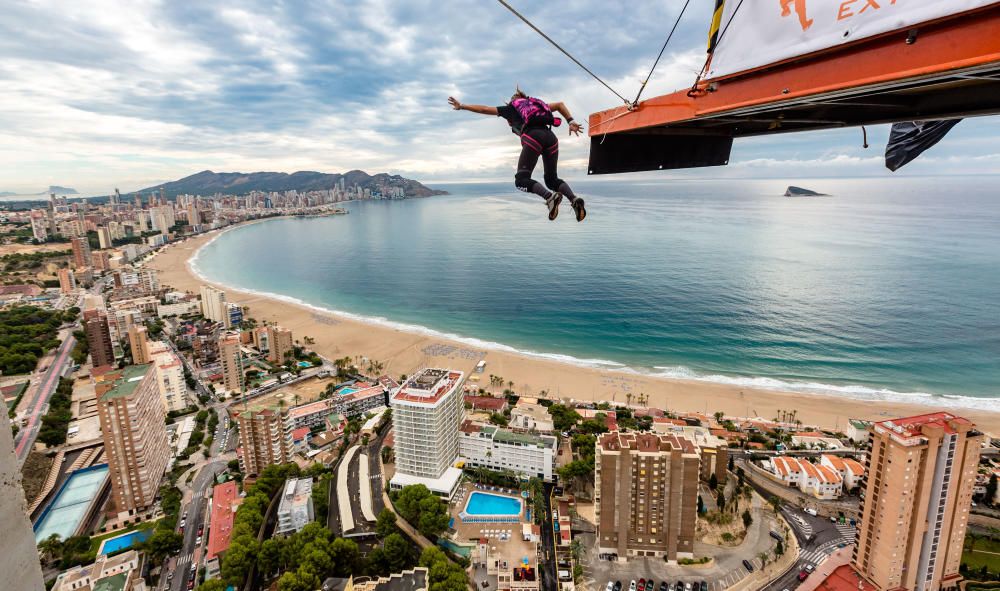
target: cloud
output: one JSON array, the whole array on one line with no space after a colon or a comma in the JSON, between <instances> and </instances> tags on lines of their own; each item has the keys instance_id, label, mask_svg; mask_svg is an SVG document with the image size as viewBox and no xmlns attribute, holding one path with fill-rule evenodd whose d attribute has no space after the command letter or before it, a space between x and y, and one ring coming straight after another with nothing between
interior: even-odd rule
<instances>
[{"instance_id":1,"label":"cloud","mask_svg":"<svg viewBox=\"0 0 1000 591\"><path fill-rule=\"evenodd\" d=\"M621 102L498 4L463 0L237 1L222 4L144 0L10 1L0 22L0 145L0 189L33 192L52 184L74 186L88 193L106 193L116 186L129 190L203 170L382 170L434 180L509 179L519 146L502 121L450 111L444 99L451 94L471 102L498 104L508 98L515 84L544 97L567 102L579 120L594 111L615 106ZM515 1L517 7L624 96L634 97L680 7L641 1L622 12L599 0L579 0L571 4ZM712 176L769 176L783 173L884 175L879 156L887 134L884 127L869 130L872 149L863 151L857 129L737 140L731 167L711 170ZM924 173L1000 172L993 139L1000 127L995 120L960 125L915 168ZM712 3L693 3L643 96L650 97L689 85L704 61L704 41ZM561 153L564 176L584 175L588 141L564 139ZM705 175L704 169L656 176Z\"/></svg>"}]
</instances>

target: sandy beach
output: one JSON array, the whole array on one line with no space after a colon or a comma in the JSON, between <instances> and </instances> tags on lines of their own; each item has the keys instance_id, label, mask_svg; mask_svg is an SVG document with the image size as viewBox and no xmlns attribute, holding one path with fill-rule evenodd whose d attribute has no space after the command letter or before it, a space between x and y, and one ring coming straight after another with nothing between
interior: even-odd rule
<instances>
[{"instance_id":1,"label":"sandy beach","mask_svg":"<svg viewBox=\"0 0 1000 591\"><path fill-rule=\"evenodd\" d=\"M678 411L710 413L721 411L732 416L774 418L780 410L797 411L797 418L806 424L843 430L849 418L882 419L949 410L972 420L985 432L1000 434L1000 412L945 408L938 406L862 400L850 398L764 390L708 382L662 378L617 371L586 368L562 362L495 350L479 350L467 344L364 322L219 285L226 293L229 300L249 307L251 317L278 323L292 330L297 341L307 336L316 340L313 349L329 359L360 356L381 361L390 375L408 374L423 366L441 366L471 372L481 357L488 363L480 382L488 388L490 373L514 382L514 388L519 394L534 395L546 389L550 398L603 401L626 404L629 394L648 396L648 406ZM203 282L189 269L188 262L200 247L218 234L212 232L162 249L148 264L159 271L161 284L177 290L196 293Z\"/></svg>"}]
</instances>

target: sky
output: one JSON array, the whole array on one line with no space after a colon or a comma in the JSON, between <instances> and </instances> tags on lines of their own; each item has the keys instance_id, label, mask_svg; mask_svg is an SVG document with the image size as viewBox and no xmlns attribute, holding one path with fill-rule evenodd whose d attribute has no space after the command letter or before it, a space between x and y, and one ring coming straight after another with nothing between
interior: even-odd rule
<instances>
[{"instance_id":1,"label":"sky","mask_svg":"<svg viewBox=\"0 0 1000 591\"><path fill-rule=\"evenodd\" d=\"M591 112L617 106L620 101L494 1L480 0L229 1L225 2L5 0L0 35L0 191L36 193L51 185L71 186L86 194L105 194L118 187L127 192L209 169L219 172L298 171L341 172L352 169L397 173L428 182L512 179L519 144L501 120L451 110L445 101L450 94L467 103L503 104L518 84L531 95L566 102L579 121ZM579 0L546 3L512 0L512 4L624 95L634 95L683 3L679 0L637 0L627 3ZM870 149L863 149L860 130L853 129L737 140L729 167L658 173L653 178L889 176L881 161L888 127L869 128ZM1000 116L963 122L937 147L896 175L1000 174ZM644 95L649 97L690 86L702 64L711 2L694 0ZM560 173L567 178L585 174L587 138L562 138Z\"/></svg>"}]
</instances>

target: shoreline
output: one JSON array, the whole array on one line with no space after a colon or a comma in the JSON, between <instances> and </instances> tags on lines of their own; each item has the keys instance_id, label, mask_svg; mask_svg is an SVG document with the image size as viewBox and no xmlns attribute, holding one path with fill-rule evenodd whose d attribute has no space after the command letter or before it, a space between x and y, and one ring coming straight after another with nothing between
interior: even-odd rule
<instances>
[{"instance_id":1,"label":"shoreline","mask_svg":"<svg viewBox=\"0 0 1000 591\"><path fill-rule=\"evenodd\" d=\"M159 271L161 283L177 290L197 293L199 284L209 284L226 291L229 300L250 307L250 317L279 323L293 331L297 341L306 335L315 339L314 349L326 358L362 356L383 361L389 374L411 373L423 365L443 365L470 373L481 357L488 362L484 377L493 373L515 383L515 390L532 396L544 389L553 397L627 404L629 394L649 396L647 405L677 411L712 413L720 410L731 416L772 418L781 410L795 410L803 423L844 431L848 418L885 419L946 410L967 417L985 431L1000 433L1000 412L948 405L948 396L940 396L934 403L891 401L860 397L851 393L857 386L829 386L822 384L789 384L793 386L843 388L843 392L809 392L784 390L768 386L769 378L710 376L685 377L644 373L618 363L576 359L562 355L519 351L502 344L454 335L420 326L321 308L290 296L239 289L209 280L200 274L196 264L199 250L225 233L239 227L280 218L270 218L242 223L164 247L146 264ZM864 387L873 396L891 391Z\"/></svg>"}]
</instances>

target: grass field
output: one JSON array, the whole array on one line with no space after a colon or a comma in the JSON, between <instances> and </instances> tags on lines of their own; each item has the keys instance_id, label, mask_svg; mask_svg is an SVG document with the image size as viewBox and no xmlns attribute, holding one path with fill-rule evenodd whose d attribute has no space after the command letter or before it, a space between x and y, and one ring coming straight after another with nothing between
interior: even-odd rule
<instances>
[{"instance_id":1,"label":"grass field","mask_svg":"<svg viewBox=\"0 0 1000 591\"><path fill-rule=\"evenodd\" d=\"M971 571L978 571L984 564L990 572L996 573L1000 573L1000 541L985 539L976 540L973 550L969 551L969 541L967 540L965 548L962 555L962 562L968 566Z\"/></svg>"}]
</instances>

